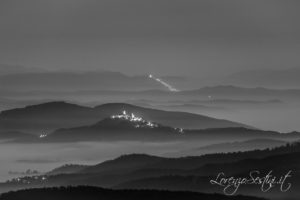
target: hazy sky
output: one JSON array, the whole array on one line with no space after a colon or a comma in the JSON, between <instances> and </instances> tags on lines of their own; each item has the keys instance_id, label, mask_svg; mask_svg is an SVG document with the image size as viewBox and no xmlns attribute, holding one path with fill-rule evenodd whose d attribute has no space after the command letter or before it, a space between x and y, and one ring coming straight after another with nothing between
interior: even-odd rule
<instances>
[{"instance_id":1,"label":"hazy sky","mask_svg":"<svg viewBox=\"0 0 300 200\"><path fill-rule=\"evenodd\" d=\"M204 76L208 74L219 74L232 72L238 70L258 68L283 68L300 67L300 11L300 1L295 0L180 0L27 0L0 0L0 64L15 64L33 67L83 69L107 69L124 72L130 74L144 73Z\"/></svg>"}]
</instances>

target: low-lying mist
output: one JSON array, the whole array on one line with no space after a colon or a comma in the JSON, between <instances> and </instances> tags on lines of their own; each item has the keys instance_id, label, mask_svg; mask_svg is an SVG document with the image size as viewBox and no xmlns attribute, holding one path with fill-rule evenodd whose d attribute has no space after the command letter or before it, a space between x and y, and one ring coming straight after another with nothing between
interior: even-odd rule
<instances>
[{"instance_id":1,"label":"low-lying mist","mask_svg":"<svg viewBox=\"0 0 300 200\"><path fill-rule=\"evenodd\" d=\"M77 164L94 164L126 154L137 153L144 153L163 156L165 154L182 149L187 148L186 144L181 144L176 142L170 143L156 143L150 142L146 143L138 142L81 142L77 143L60 143L38 144L23 144L1 143L0 148L1 155L0 156L1 163L0 168L0 180L1 182L19 175L9 174L9 171L18 172L23 172L28 169L37 170L40 172L46 172L61 165L70 163Z\"/></svg>"}]
</instances>

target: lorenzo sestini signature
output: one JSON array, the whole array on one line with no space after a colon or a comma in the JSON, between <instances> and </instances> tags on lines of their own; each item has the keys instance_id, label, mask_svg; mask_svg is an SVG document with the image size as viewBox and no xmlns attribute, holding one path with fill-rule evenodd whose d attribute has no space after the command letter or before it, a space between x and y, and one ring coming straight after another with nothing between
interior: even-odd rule
<instances>
[{"instance_id":1,"label":"lorenzo sestini signature","mask_svg":"<svg viewBox=\"0 0 300 200\"><path fill-rule=\"evenodd\" d=\"M233 177L235 176L228 177L222 172L219 173L215 179L211 179L210 182L211 184L221 186L223 189L224 194L229 195L233 195L237 192L241 185L259 185L262 192L267 192L276 187L277 186L281 192L286 192L290 190L292 186L293 185L289 182L289 178L291 178L292 170L289 171L285 174L281 176L276 176L272 175L273 171L270 171L266 174L261 174L259 170L258 172L256 169L256 171L252 171L250 172L248 177Z\"/></svg>"}]
</instances>

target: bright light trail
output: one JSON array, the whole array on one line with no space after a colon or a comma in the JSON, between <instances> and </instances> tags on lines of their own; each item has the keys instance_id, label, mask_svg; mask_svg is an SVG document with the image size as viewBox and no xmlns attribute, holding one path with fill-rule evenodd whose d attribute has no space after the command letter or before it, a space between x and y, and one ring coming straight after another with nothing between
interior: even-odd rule
<instances>
[{"instance_id":1,"label":"bright light trail","mask_svg":"<svg viewBox=\"0 0 300 200\"><path fill-rule=\"evenodd\" d=\"M169 91L174 92L179 92L179 90L173 87L169 84L158 78L156 78L151 74L150 73L149 78L154 80L161 84L169 90Z\"/></svg>"}]
</instances>

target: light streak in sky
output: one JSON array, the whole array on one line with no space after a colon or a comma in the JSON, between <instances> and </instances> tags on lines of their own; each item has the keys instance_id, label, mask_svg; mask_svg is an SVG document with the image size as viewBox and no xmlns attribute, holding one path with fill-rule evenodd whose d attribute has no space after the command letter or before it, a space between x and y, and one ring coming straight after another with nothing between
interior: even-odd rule
<instances>
[{"instance_id":1,"label":"light streak in sky","mask_svg":"<svg viewBox=\"0 0 300 200\"><path fill-rule=\"evenodd\" d=\"M178 92L180 91L169 84L160 79L155 77L151 74L150 73L149 78L154 80L161 84L169 90L169 91L174 92Z\"/></svg>"}]
</instances>

